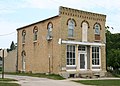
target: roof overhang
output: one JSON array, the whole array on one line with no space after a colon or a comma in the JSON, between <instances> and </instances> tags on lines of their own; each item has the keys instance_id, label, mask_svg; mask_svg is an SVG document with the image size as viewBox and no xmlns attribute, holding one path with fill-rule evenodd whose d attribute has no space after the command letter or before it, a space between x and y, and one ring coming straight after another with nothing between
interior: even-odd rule
<instances>
[{"instance_id":1,"label":"roof overhang","mask_svg":"<svg viewBox=\"0 0 120 86\"><path fill-rule=\"evenodd\" d=\"M84 45L89 46L87 45L92 46L105 46L105 44L103 43L89 42L84 42L72 41L61 40L61 43L64 44L75 44L80 45Z\"/></svg>"}]
</instances>

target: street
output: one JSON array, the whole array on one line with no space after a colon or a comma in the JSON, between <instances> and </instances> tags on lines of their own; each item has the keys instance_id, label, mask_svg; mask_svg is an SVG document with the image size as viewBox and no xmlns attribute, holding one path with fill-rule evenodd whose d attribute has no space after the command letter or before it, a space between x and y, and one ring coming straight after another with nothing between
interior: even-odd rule
<instances>
[{"instance_id":1,"label":"street","mask_svg":"<svg viewBox=\"0 0 120 86\"><path fill-rule=\"evenodd\" d=\"M73 82L69 80L54 80L43 78L34 77L24 76L10 75L5 75L5 78L9 78L18 80L18 82L16 83L18 83L22 86L87 86L89 85L84 85L79 83Z\"/></svg>"}]
</instances>

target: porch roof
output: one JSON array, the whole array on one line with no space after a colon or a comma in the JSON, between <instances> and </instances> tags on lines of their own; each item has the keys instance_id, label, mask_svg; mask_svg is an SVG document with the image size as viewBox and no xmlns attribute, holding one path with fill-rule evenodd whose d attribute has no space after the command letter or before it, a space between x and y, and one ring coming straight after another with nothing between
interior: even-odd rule
<instances>
[{"instance_id":1,"label":"porch roof","mask_svg":"<svg viewBox=\"0 0 120 86\"><path fill-rule=\"evenodd\" d=\"M98 46L105 46L105 44L103 43L91 42L84 42L72 41L61 40L61 43L64 44L72 44L85 45Z\"/></svg>"}]
</instances>

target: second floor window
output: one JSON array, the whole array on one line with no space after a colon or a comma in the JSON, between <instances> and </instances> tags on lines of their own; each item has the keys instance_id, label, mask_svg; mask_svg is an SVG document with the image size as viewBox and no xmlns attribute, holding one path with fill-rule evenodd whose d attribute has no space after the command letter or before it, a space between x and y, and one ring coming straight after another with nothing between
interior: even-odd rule
<instances>
[{"instance_id":1,"label":"second floor window","mask_svg":"<svg viewBox=\"0 0 120 86\"><path fill-rule=\"evenodd\" d=\"M22 43L25 43L26 31L24 29L22 32Z\"/></svg>"},{"instance_id":2,"label":"second floor window","mask_svg":"<svg viewBox=\"0 0 120 86\"><path fill-rule=\"evenodd\" d=\"M70 19L68 22L68 37L73 37L74 35L74 31L75 23L73 19Z\"/></svg>"},{"instance_id":3,"label":"second floor window","mask_svg":"<svg viewBox=\"0 0 120 86\"><path fill-rule=\"evenodd\" d=\"M99 24L95 24L94 28L95 26L95 33L96 35L100 35L100 25Z\"/></svg>"},{"instance_id":4,"label":"second floor window","mask_svg":"<svg viewBox=\"0 0 120 86\"><path fill-rule=\"evenodd\" d=\"M47 36L47 40L51 40L52 38L52 33L53 25L50 21L47 26L47 31L48 29Z\"/></svg>"},{"instance_id":5,"label":"second floor window","mask_svg":"<svg viewBox=\"0 0 120 86\"><path fill-rule=\"evenodd\" d=\"M34 36L33 37L33 41L36 41L37 40L38 32L38 27L36 25L33 30Z\"/></svg>"},{"instance_id":6,"label":"second floor window","mask_svg":"<svg viewBox=\"0 0 120 86\"><path fill-rule=\"evenodd\" d=\"M48 32L49 36L52 36L52 26L53 28L52 23L49 23L48 26Z\"/></svg>"}]
</instances>

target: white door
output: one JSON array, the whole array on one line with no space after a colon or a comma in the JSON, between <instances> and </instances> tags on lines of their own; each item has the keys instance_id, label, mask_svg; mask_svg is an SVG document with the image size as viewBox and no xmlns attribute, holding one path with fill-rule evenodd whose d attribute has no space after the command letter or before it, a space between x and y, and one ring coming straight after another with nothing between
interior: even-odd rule
<instances>
[{"instance_id":1,"label":"white door","mask_svg":"<svg viewBox=\"0 0 120 86\"><path fill-rule=\"evenodd\" d=\"M87 68L87 60L86 53L79 53L79 69L82 70L86 70Z\"/></svg>"},{"instance_id":2,"label":"white door","mask_svg":"<svg viewBox=\"0 0 120 86\"><path fill-rule=\"evenodd\" d=\"M87 42L87 36L88 24L85 22L83 22L82 25L82 40L83 42Z\"/></svg>"}]
</instances>

